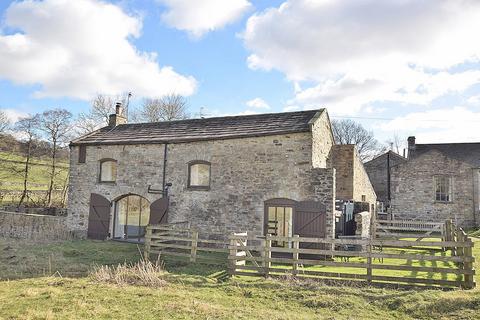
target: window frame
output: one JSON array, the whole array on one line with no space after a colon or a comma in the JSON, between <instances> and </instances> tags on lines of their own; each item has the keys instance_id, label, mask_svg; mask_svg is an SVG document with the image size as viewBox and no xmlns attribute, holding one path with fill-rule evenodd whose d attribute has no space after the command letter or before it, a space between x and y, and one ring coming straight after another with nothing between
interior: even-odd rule
<instances>
[{"instance_id":1,"label":"window frame","mask_svg":"<svg viewBox=\"0 0 480 320\"><path fill-rule=\"evenodd\" d=\"M83 164L86 163L86 145L80 145L79 148L78 158L78 162L79 164Z\"/></svg>"},{"instance_id":2,"label":"window frame","mask_svg":"<svg viewBox=\"0 0 480 320\"><path fill-rule=\"evenodd\" d=\"M203 160L193 160L189 162L188 161L188 165L187 188L191 190L202 190L207 191L205 190L210 190L211 186L211 163L207 161ZM198 164L204 165L208 165L209 172L208 181L208 185L191 185L191 170L192 166L196 165L200 165Z\"/></svg>"},{"instance_id":3,"label":"window frame","mask_svg":"<svg viewBox=\"0 0 480 320\"><path fill-rule=\"evenodd\" d=\"M449 203L453 203L453 177L450 175L444 175L438 174L440 175L434 175L433 180L433 189L434 193L433 197L435 202L438 203L443 203L447 204ZM439 178L444 179L446 179L447 183L448 184L446 189L445 192L440 191L440 199L442 194L446 196L448 196L448 200L442 200L437 198L437 182Z\"/></svg>"},{"instance_id":4,"label":"window frame","mask_svg":"<svg viewBox=\"0 0 480 320\"><path fill-rule=\"evenodd\" d=\"M116 159L110 158L104 158L99 161L99 168L98 181L99 183L108 184L115 184L117 180L118 166L118 162ZM102 167L105 162L113 162L115 165L116 167L114 179L115 180L107 181L102 180Z\"/></svg>"}]
</instances>

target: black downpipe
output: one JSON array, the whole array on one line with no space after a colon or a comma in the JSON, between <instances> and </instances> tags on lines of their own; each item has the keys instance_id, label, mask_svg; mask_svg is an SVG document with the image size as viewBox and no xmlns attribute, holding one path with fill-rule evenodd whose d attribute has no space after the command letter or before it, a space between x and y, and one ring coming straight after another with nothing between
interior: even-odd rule
<instances>
[{"instance_id":1,"label":"black downpipe","mask_svg":"<svg viewBox=\"0 0 480 320\"><path fill-rule=\"evenodd\" d=\"M388 207L390 206L391 196L391 181L390 164L390 152L388 152L387 155L387 191Z\"/></svg>"},{"instance_id":2,"label":"black downpipe","mask_svg":"<svg viewBox=\"0 0 480 320\"><path fill-rule=\"evenodd\" d=\"M168 149L168 145L166 142L164 145L164 159L163 168L162 187L163 195L164 197L168 197L168 190L166 190L166 171L167 161Z\"/></svg>"}]
</instances>

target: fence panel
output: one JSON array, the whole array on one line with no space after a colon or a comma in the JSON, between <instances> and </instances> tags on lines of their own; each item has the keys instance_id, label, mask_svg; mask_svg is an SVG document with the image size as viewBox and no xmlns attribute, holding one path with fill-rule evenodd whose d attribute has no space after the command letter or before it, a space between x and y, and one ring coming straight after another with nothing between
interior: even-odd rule
<instances>
[{"instance_id":1,"label":"fence panel","mask_svg":"<svg viewBox=\"0 0 480 320\"><path fill-rule=\"evenodd\" d=\"M239 240L246 242L255 239L247 236L231 235L229 247L230 275L258 276L278 276L286 274L302 278L314 278L356 281L364 281L375 284L416 285L438 287L461 287L467 289L475 288L473 263L474 259L471 254L473 243L463 231L459 231L464 238L460 241L419 241L368 239L364 240L334 239L320 239L300 237L285 237L267 236L254 245L238 245ZM300 249L300 243L323 243L330 244L333 249ZM239 252L247 252L240 260L244 262L241 266L236 264ZM456 248L457 255L452 255L453 251L444 252L445 247ZM284 247L272 247L272 243L286 243Z\"/></svg>"}]
</instances>

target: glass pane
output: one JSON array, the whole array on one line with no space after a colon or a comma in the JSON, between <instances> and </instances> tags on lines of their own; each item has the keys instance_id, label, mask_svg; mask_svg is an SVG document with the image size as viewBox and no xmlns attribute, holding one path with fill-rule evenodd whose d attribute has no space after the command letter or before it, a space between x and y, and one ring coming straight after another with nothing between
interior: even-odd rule
<instances>
[{"instance_id":1,"label":"glass pane","mask_svg":"<svg viewBox=\"0 0 480 320\"><path fill-rule=\"evenodd\" d=\"M148 225L150 217L150 206L149 202L145 199L141 198L141 213L140 226L144 227Z\"/></svg>"},{"instance_id":2,"label":"glass pane","mask_svg":"<svg viewBox=\"0 0 480 320\"><path fill-rule=\"evenodd\" d=\"M114 229L114 238L124 238L125 236L125 228L127 216L127 198L123 198L117 202L116 207L116 213Z\"/></svg>"},{"instance_id":3,"label":"glass pane","mask_svg":"<svg viewBox=\"0 0 480 320\"><path fill-rule=\"evenodd\" d=\"M195 164L190 166L190 186L209 186L210 182L210 166L207 164Z\"/></svg>"},{"instance_id":4,"label":"glass pane","mask_svg":"<svg viewBox=\"0 0 480 320\"><path fill-rule=\"evenodd\" d=\"M106 182L115 181L116 173L116 162L112 161L106 161L101 164L101 181L102 181Z\"/></svg>"}]
</instances>

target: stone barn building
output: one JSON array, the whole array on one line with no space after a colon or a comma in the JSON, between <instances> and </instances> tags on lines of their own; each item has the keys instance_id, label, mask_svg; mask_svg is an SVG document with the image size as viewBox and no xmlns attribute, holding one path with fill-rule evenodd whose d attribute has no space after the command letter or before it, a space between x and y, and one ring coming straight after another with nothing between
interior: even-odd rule
<instances>
[{"instance_id":1,"label":"stone barn building","mask_svg":"<svg viewBox=\"0 0 480 320\"><path fill-rule=\"evenodd\" d=\"M408 137L408 161L392 168L392 193L391 210L395 217L401 218L443 221L447 219L453 219L456 224L465 227L473 227L478 225L480 197L479 189L480 167L480 143L416 144L415 137Z\"/></svg>"},{"instance_id":2,"label":"stone barn building","mask_svg":"<svg viewBox=\"0 0 480 320\"><path fill-rule=\"evenodd\" d=\"M391 198L391 168L399 164L406 162L406 158L390 150L367 162L364 165L376 194L379 205L378 211L385 211L389 206Z\"/></svg>"},{"instance_id":3,"label":"stone barn building","mask_svg":"<svg viewBox=\"0 0 480 320\"><path fill-rule=\"evenodd\" d=\"M121 106L117 106L117 114L111 115L110 125L71 142L69 203L68 208L68 227L82 236L99 239L108 238L141 241L147 224L168 223L187 221L202 234L226 236L232 232L248 231L260 235L267 233L288 236L295 235L334 238L334 219L336 188L335 166L332 162L332 149L334 142L327 111L323 109L310 111L196 119L151 123L127 124L122 114ZM368 180L357 183L368 189L372 186ZM355 193L365 193L373 203L372 195L357 188Z\"/></svg>"}]
</instances>

